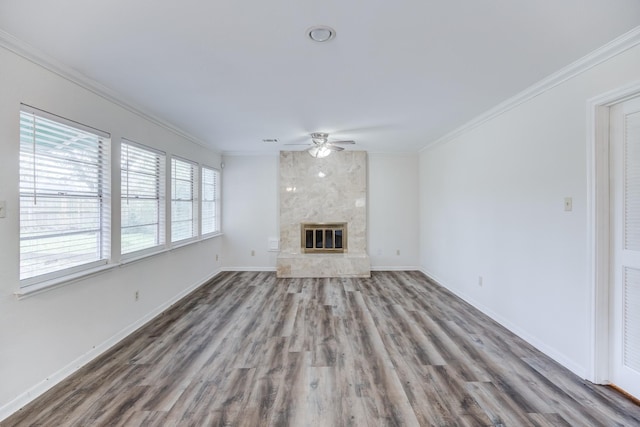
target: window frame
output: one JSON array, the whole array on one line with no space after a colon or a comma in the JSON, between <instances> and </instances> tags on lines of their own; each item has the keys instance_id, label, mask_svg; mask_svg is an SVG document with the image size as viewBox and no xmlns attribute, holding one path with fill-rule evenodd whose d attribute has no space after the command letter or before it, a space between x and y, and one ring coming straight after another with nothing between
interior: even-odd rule
<instances>
[{"instance_id":1,"label":"window frame","mask_svg":"<svg viewBox=\"0 0 640 427\"><path fill-rule=\"evenodd\" d=\"M167 242L166 233L167 222L166 215L167 206L166 187L166 181L167 177L166 170L167 156L165 152L131 140L123 137L120 144L120 172L121 176L120 187L120 199L121 203L120 210L120 259L124 262L160 252L166 249ZM155 155L157 173L156 180L156 198L150 200L156 200L157 206L157 221L147 225L156 225L157 233L157 244L128 252L124 252L123 247L124 235L123 230L141 226L123 226L123 213L125 201L140 199L138 197L129 197L129 193L130 187L128 181L125 187L125 182L123 165L124 149L126 145L134 149L139 150ZM129 169L127 167L126 171L128 180Z\"/></svg>"},{"instance_id":2,"label":"window frame","mask_svg":"<svg viewBox=\"0 0 640 427\"><path fill-rule=\"evenodd\" d=\"M220 170L216 168L202 164L200 167L200 181L201 186L200 191L201 191L200 202L200 222L201 238L207 238L221 234L221 220L220 216L221 210L221 180L222 174ZM203 224L205 218L203 214L205 202L213 202L214 206L213 212L214 218L214 230L209 232L203 232L204 228ZM212 171L214 175L214 199L210 201L205 199L205 195L204 170Z\"/></svg>"},{"instance_id":3,"label":"window frame","mask_svg":"<svg viewBox=\"0 0 640 427\"><path fill-rule=\"evenodd\" d=\"M199 174L200 169L198 163L172 154L170 164L170 176L169 180L170 184L170 202L169 206L170 214L170 235L169 242L171 247L177 247L199 240L200 236L199 217L199 211L200 207L199 198ZM191 218L192 232L190 236L178 240L174 240L176 220L173 218L176 211L174 202L191 201ZM177 181L176 174L176 164L179 162L187 164L191 167L192 180L188 181L182 180L179 181L191 183L191 199L176 199L176 185Z\"/></svg>"},{"instance_id":4,"label":"window frame","mask_svg":"<svg viewBox=\"0 0 640 427\"><path fill-rule=\"evenodd\" d=\"M111 248L111 135L107 132L85 125L25 104L21 104L19 118L20 135L19 140L20 163L18 167L20 175L19 180L19 219L20 223L19 236L20 245L19 252L19 287L21 291L45 287L47 283L67 280L105 267L112 259ZM98 242L96 246L98 252L96 259L78 264L51 270L41 267L44 272L28 275L23 270L27 251L23 250L22 242L38 238L26 235L24 222L27 216L37 214L38 209L34 207L30 213L25 212L30 208L22 200L33 196L36 207L38 198L46 200L68 200L72 206L74 202L92 200L97 201L98 225L96 238ZM56 158L55 156L41 154L40 164L36 153L38 145L37 118L55 125L89 135L96 138L96 163L82 162L84 166L95 166L91 171L95 173L95 180L91 181L96 187L96 191L83 193L60 187L38 191L37 184L38 163L42 169L44 161L56 159L56 173L63 173L65 168L78 160ZM32 135L34 155L31 161L25 159L27 150L22 148L29 143L23 140L22 132L23 120L29 116L33 117ZM67 228L61 232L41 233L40 238L51 238L57 235L67 237L75 233ZM30 163L33 170L33 190L28 192L30 171L23 168L23 162ZM73 207L66 211L72 213ZM70 224L72 218L66 217ZM90 152L87 145L85 152ZM64 250L57 255L65 254Z\"/></svg>"},{"instance_id":5,"label":"window frame","mask_svg":"<svg viewBox=\"0 0 640 427\"><path fill-rule=\"evenodd\" d=\"M23 227L24 221L33 221L35 229L31 231L20 228L18 234L19 280L14 292L16 296L21 297L62 286L107 270L210 238L222 235L222 170L121 137L119 146L114 144L110 133L25 104L21 103L18 121L19 147L18 181L19 223ZM120 197L120 203L128 199L123 193L128 187L123 186L122 149L126 144L158 155L158 165L165 170L160 171L157 182L164 192L157 197L159 245L122 253L122 204L115 212L112 196ZM175 198L173 186L174 182L173 161L189 164L191 176L191 236L174 241L174 201L182 201ZM87 204L91 220L86 227L75 230L67 226L82 224L71 215L63 216L61 230L47 223L46 211L28 210L33 208L24 202L32 196L37 201L46 197L47 191L58 198L73 195L77 201L67 206L84 220L83 202ZM27 262L29 253L37 255L43 250L34 246L32 251L22 243L29 239L46 239L58 234L66 238L52 255L47 251L43 252L49 257L67 256L68 262L48 270L29 272ZM206 171L214 172L214 199L204 203L214 203L214 231L202 233L202 200L207 187L203 182ZM79 254L87 259L74 260L74 240L68 236L83 233L91 237L86 250ZM34 144L41 143L42 152L30 157L29 143L33 138ZM54 123L43 123L44 136L38 136L38 119L50 120ZM43 166L50 168L46 172L53 171L54 175L39 175ZM54 197L44 209L58 208ZM36 117L35 121L28 122L29 115ZM112 182L112 175L117 173L121 174ZM81 166L68 165L74 161ZM75 179L64 180L65 175Z\"/></svg>"}]
</instances>

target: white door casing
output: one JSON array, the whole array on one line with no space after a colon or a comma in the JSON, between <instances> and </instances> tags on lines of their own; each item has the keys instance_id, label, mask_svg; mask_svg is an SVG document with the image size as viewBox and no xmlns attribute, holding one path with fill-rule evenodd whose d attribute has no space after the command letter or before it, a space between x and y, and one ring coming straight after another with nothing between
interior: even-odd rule
<instances>
[{"instance_id":1,"label":"white door casing","mask_svg":"<svg viewBox=\"0 0 640 427\"><path fill-rule=\"evenodd\" d=\"M634 396L640 397L640 98L635 98L610 107L610 198L611 202L610 289L610 332L609 381Z\"/></svg>"}]
</instances>

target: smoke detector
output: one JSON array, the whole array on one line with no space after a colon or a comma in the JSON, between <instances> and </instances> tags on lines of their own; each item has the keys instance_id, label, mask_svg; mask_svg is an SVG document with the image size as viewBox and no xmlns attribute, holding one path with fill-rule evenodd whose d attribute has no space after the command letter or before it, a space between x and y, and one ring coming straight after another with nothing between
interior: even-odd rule
<instances>
[{"instance_id":1,"label":"smoke detector","mask_svg":"<svg viewBox=\"0 0 640 427\"><path fill-rule=\"evenodd\" d=\"M312 40L316 42L320 42L321 43L329 41L335 37L335 30L327 26L314 26L307 30L308 37Z\"/></svg>"}]
</instances>

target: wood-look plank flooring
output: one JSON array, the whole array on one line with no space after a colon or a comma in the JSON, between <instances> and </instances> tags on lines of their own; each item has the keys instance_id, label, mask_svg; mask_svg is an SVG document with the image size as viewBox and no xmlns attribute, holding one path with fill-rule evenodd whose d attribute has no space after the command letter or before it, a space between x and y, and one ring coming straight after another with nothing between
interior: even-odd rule
<instances>
[{"instance_id":1,"label":"wood-look plank flooring","mask_svg":"<svg viewBox=\"0 0 640 427\"><path fill-rule=\"evenodd\" d=\"M111 350L3 422L4 426L395 426L640 426L640 408L609 388L583 381L418 272L373 272L371 279L277 279L274 273L226 272L213 279Z\"/></svg>"}]
</instances>

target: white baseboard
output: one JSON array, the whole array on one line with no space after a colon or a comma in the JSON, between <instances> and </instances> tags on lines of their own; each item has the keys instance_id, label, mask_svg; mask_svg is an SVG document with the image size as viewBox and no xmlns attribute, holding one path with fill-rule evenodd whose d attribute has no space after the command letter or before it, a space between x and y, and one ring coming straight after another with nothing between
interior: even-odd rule
<instances>
[{"instance_id":1,"label":"white baseboard","mask_svg":"<svg viewBox=\"0 0 640 427\"><path fill-rule=\"evenodd\" d=\"M96 346L61 369L55 372L14 399L6 404L0 407L0 421L5 419L38 397L114 346L131 334L152 320L188 294L206 283L219 274L221 270L217 270L183 290L141 318L126 327L102 343Z\"/></svg>"},{"instance_id":2,"label":"white baseboard","mask_svg":"<svg viewBox=\"0 0 640 427\"><path fill-rule=\"evenodd\" d=\"M417 266L371 266L371 271L420 271L421 269Z\"/></svg>"},{"instance_id":3,"label":"white baseboard","mask_svg":"<svg viewBox=\"0 0 640 427\"><path fill-rule=\"evenodd\" d=\"M581 378L587 378L587 369L583 366L578 365L572 360L556 349L546 344L536 337L527 332L487 307L479 303L465 294L448 285L436 276L432 274L423 267L419 270L433 281L440 285L485 314L504 327L521 338L552 359L568 369Z\"/></svg>"},{"instance_id":4,"label":"white baseboard","mask_svg":"<svg viewBox=\"0 0 640 427\"><path fill-rule=\"evenodd\" d=\"M249 267L243 266L241 267L224 267L220 270L227 272L227 271L234 272L245 272L243 271L250 272L274 272L276 271L276 267Z\"/></svg>"},{"instance_id":5,"label":"white baseboard","mask_svg":"<svg viewBox=\"0 0 640 427\"><path fill-rule=\"evenodd\" d=\"M269 271L267 272L277 271L275 267L249 267L243 266L241 267L223 267L221 271L237 272L241 272L245 271L250 272L256 272ZM421 271L420 267L416 266L371 266L371 271Z\"/></svg>"}]
</instances>

